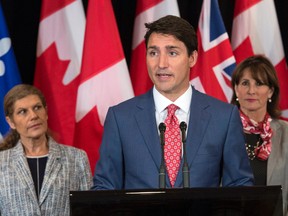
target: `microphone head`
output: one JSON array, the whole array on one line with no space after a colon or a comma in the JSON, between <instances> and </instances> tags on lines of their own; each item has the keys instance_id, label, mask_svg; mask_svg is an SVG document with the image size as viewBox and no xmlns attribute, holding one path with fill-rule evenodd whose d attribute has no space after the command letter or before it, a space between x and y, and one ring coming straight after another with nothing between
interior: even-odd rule
<instances>
[{"instance_id":1,"label":"microphone head","mask_svg":"<svg viewBox=\"0 0 288 216\"><path fill-rule=\"evenodd\" d=\"M164 124L163 122L159 124L159 131L161 132L165 132L166 128L165 122Z\"/></svg>"},{"instance_id":2,"label":"microphone head","mask_svg":"<svg viewBox=\"0 0 288 216\"><path fill-rule=\"evenodd\" d=\"M181 130L185 130L186 132L187 126L187 125L183 120L180 124L180 128Z\"/></svg>"}]
</instances>

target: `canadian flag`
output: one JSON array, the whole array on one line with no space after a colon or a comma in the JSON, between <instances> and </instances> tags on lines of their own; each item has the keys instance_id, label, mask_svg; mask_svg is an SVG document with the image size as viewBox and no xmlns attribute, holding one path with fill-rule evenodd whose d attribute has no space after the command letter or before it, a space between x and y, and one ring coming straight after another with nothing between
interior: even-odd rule
<instances>
[{"instance_id":1,"label":"canadian flag","mask_svg":"<svg viewBox=\"0 0 288 216\"><path fill-rule=\"evenodd\" d=\"M232 91L230 81L232 72L236 65L235 60L229 38L224 25L217 0L204 0L199 20L197 35L198 37L198 50L199 56L196 65L191 69L190 82L194 85L196 89L226 102L230 102L232 95Z\"/></svg>"},{"instance_id":2,"label":"canadian flag","mask_svg":"<svg viewBox=\"0 0 288 216\"><path fill-rule=\"evenodd\" d=\"M288 74L282 41L278 21L274 3L274 1L270 0L236 0L235 5L232 33L232 45L237 63L254 54L263 54L268 57L276 68L280 84L280 108L282 111L282 117L288 120L288 84L287 86L288 78Z\"/></svg>"},{"instance_id":3,"label":"canadian flag","mask_svg":"<svg viewBox=\"0 0 288 216\"><path fill-rule=\"evenodd\" d=\"M48 122L49 127L57 141L69 145L73 145L75 121L75 108L77 92L79 82L78 79L80 72L83 46L85 29L85 16L83 6L81 0L63 0L59 1L43 0L39 28L37 47L37 55L36 68L34 80L34 85L38 87L44 94L47 100L48 112L49 117Z\"/></svg>"},{"instance_id":4,"label":"canadian flag","mask_svg":"<svg viewBox=\"0 0 288 216\"><path fill-rule=\"evenodd\" d=\"M115 105L134 96L131 81L129 75L128 69L124 55L111 2L110 0L94 0L88 2L86 30L83 54L83 58L79 86L77 94L76 107L76 122L74 140L74 146L79 147L87 152L90 162L91 167L93 171L99 156L98 150L101 143L103 129L103 125L109 106Z\"/></svg>"},{"instance_id":5,"label":"canadian flag","mask_svg":"<svg viewBox=\"0 0 288 216\"><path fill-rule=\"evenodd\" d=\"M144 93L153 86L148 74L146 66L146 49L144 40L144 36L146 32L145 25L143 24L147 23L152 22L166 15L171 15L180 16L178 7L177 0L138 0L136 8L136 15L134 23L134 27L132 47L132 51L130 67L130 73L135 95L139 95Z\"/></svg>"}]
</instances>

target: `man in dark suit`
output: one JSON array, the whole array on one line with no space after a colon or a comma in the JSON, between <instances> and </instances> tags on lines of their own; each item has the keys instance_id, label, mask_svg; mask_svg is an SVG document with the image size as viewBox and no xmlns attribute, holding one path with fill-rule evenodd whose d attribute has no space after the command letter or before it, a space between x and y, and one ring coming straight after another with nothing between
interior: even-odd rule
<instances>
[{"instance_id":1,"label":"man in dark suit","mask_svg":"<svg viewBox=\"0 0 288 216\"><path fill-rule=\"evenodd\" d=\"M131 99L109 109L105 122L103 138L100 150L100 157L95 170L93 189L144 189L159 188L159 172L162 156L165 160L167 170L165 187L183 187L183 178L182 171L184 150L181 142L179 150L175 148L181 163L177 164L177 159L173 160L177 165L170 165L167 146L171 144L167 137L167 132L171 131L170 126L166 124L165 150L162 154L158 126L161 122L165 122L168 114L167 107L172 103L178 108L174 114L177 124L183 121L187 123L187 132L186 151L188 167L190 175L189 187L244 186L253 184L253 177L246 152L243 131L237 107L220 101L198 91L189 84L190 70L195 64L198 56L197 47L197 37L193 28L187 21L175 16L166 16L154 22L145 24L147 29L145 40L147 50L146 59L149 76L154 84L153 88L145 94ZM176 131L175 143L182 136ZM171 173L175 168L175 174Z\"/></svg>"}]
</instances>

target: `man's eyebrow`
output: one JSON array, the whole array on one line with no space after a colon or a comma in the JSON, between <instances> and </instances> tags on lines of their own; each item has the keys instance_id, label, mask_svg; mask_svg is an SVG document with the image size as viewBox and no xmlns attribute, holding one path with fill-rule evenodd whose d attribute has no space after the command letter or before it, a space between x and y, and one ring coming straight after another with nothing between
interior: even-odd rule
<instances>
[{"instance_id":1,"label":"man's eyebrow","mask_svg":"<svg viewBox=\"0 0 288 216\"><path fill-rule=\"evenodd\" d=\"M172 45L168 45L167 47L166 45L166 49L178 49L180 47Z\"/></svg>"},{"instance_id":2,"label":"man's eyebrow","mask_svg":"<svg viewBox=\"0 0 288 216\"><path fill-rule=\"evenodd\" d=\"M167 49L177 49L180 47L172 45L168 45L164 47ZM159 47L155 46L149 46L148 49L159 49Z\"/></svg>"},{"instance_id":3,"label":"man's eyebrow","mask_svg":"<svg viewBox=\"0 0 288 216\"><path fill-rule=\"evenodd\" d=\"M159 49L159 47L155 46L149 46L148 49Z\"/></svg>"}]
</instances>

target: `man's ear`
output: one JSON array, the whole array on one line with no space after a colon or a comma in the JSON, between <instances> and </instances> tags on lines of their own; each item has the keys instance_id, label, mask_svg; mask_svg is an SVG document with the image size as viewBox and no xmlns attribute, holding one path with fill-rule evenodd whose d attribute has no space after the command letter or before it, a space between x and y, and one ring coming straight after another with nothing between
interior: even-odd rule
<instances>
[{"instance_id":1,"label":"man's ear","mask_svg":"<svg viewBox=\"0 0 288 216\"><path fill-rule=\"evenodd\" d=\"M13 121L14 120L12 120L7 116L5 117L7 122L9 125L11 129L16 129L15 125Z\"/></svg>"},{"instance_id":2,"label":"man's ear","mask_svg":"<svg viewBox=\"0 0 288 216\"><path fill-rule=\"evenodd\" d=\"M190 56L189 59L189 63L191 69L196 63L198 58L198 51L196 50L194 50Z\"/></svg>"}]
</instances>

